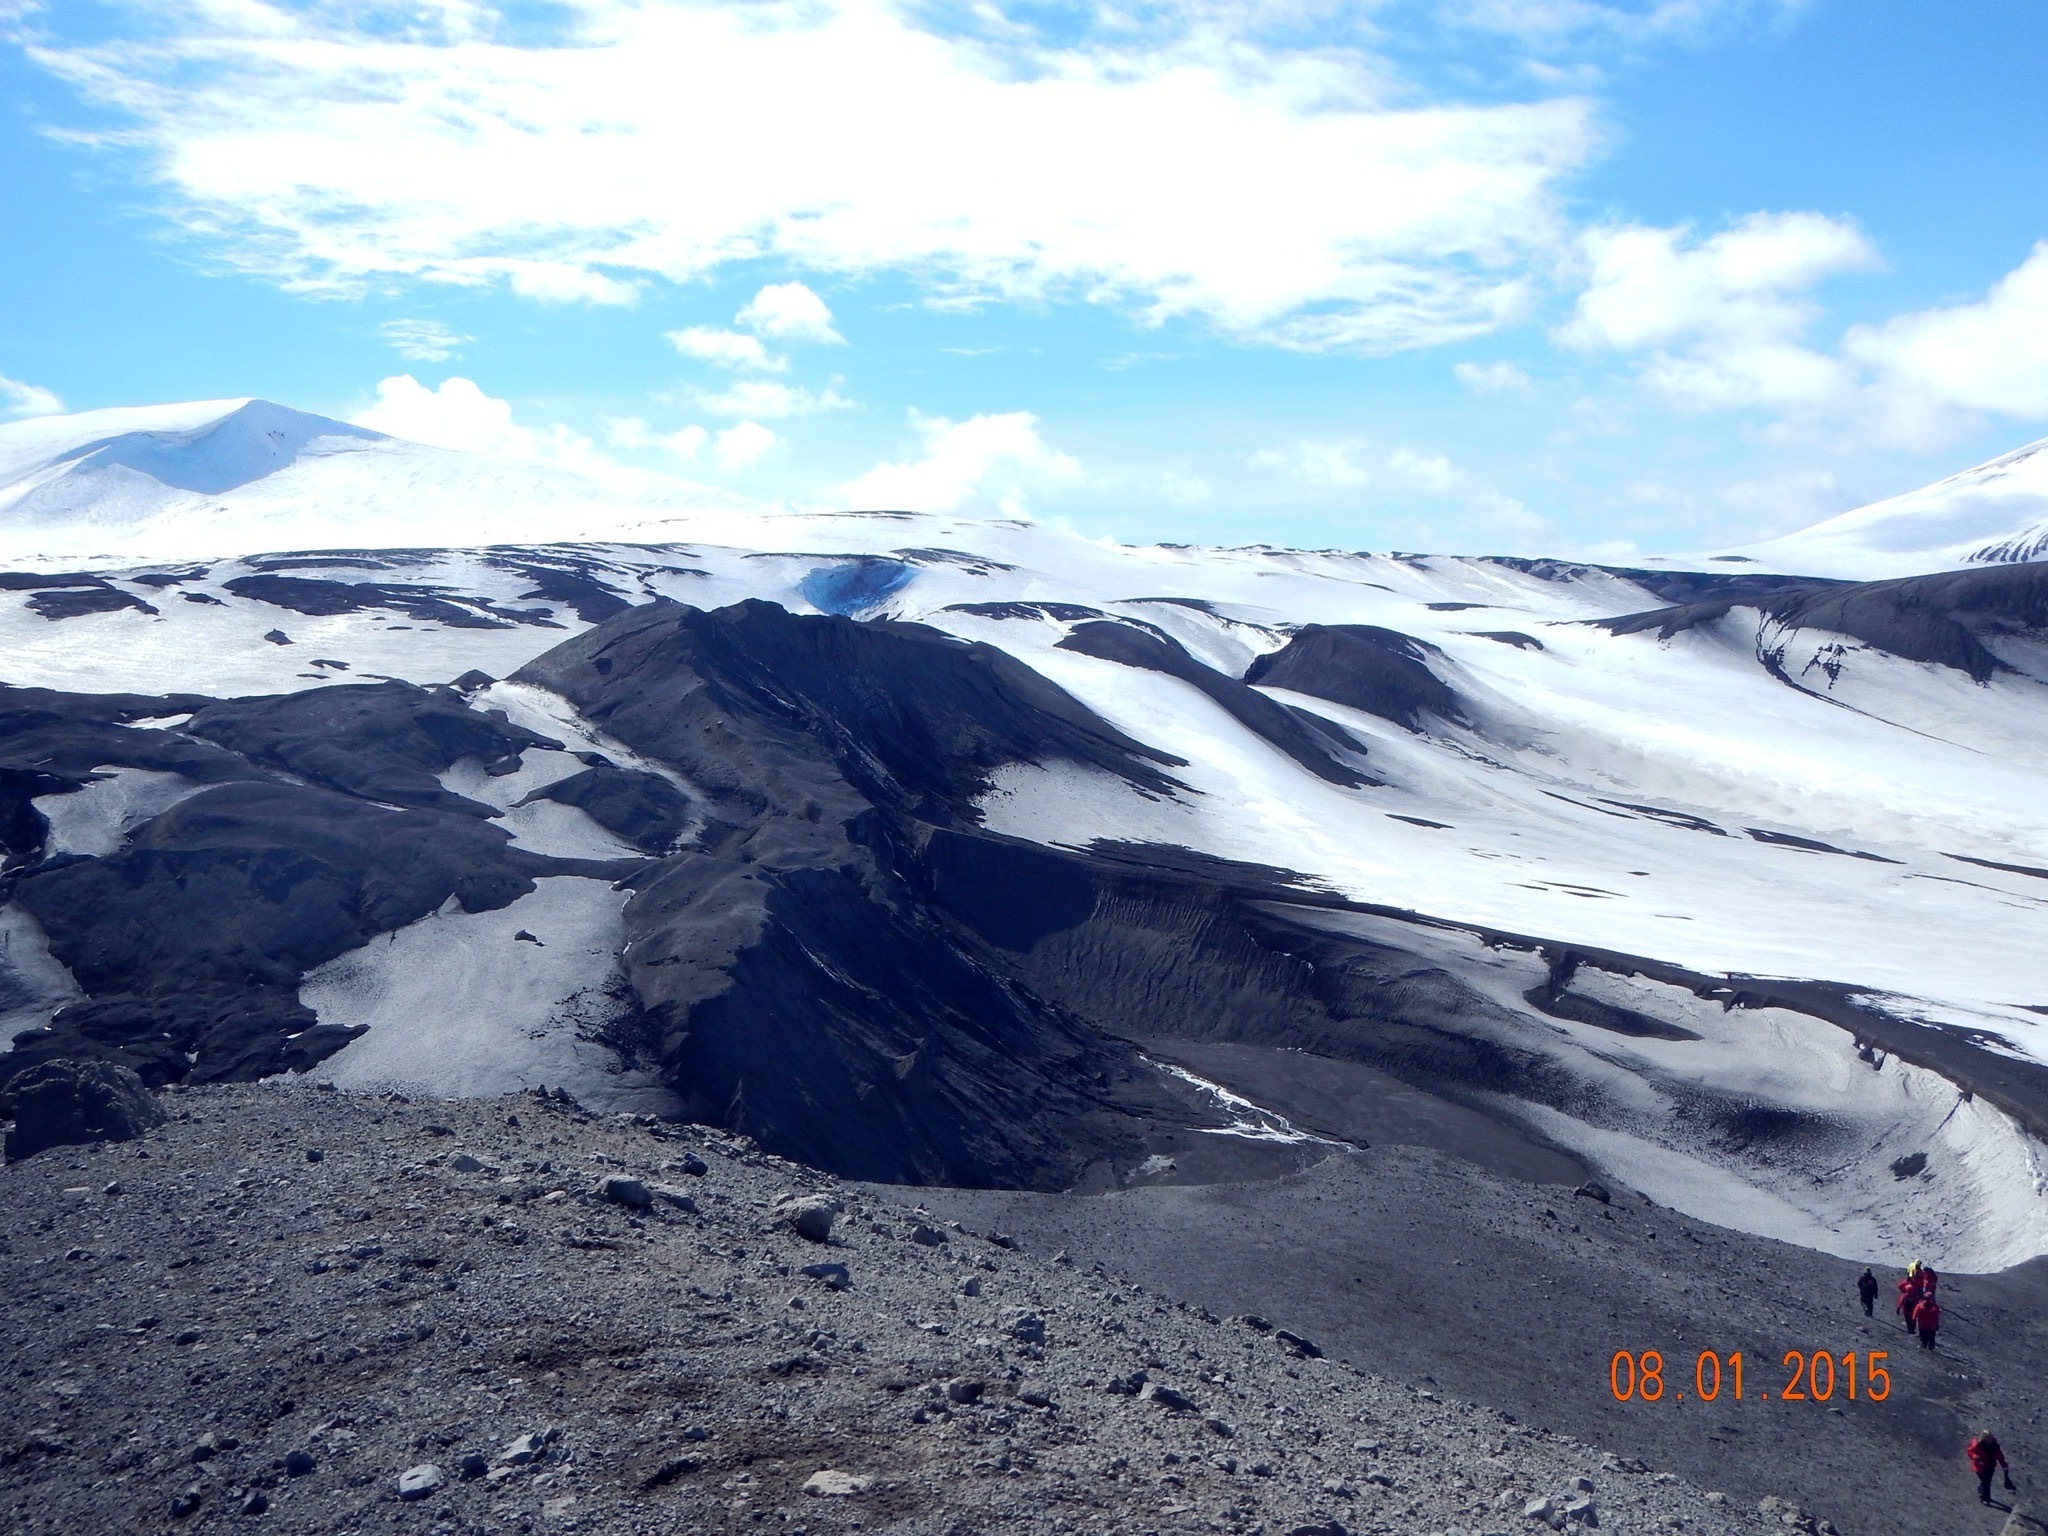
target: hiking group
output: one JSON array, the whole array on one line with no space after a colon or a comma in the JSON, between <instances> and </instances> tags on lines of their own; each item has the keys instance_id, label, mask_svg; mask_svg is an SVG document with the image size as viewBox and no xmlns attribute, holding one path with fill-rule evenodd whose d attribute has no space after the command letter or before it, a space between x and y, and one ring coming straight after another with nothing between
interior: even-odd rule
<instances>
[{"instance_id":1,"label":"hiking group","mask_svg":"<svg viewBox=\"0 0 2048 1536\"><path fill-rule=\"evenodd\" d=\"M1934 1351L1941 1323L1941 1310L1937 1298L1940 1276L1932 1267L1915 1260L1897 1285L1896 1311L1903 1320L1906 1333L1917 1336L1923 1350ZM2014 1490L2010 1468L1996 1435L1986 1428L1970 1438L1964 1452L1978 1483L1980 1503L1992 1504L1991 1485L1995 1473L2003 1468L2005 1490ZM1865 1316L1874 1316L1874 1303L1882 1287L1868 1267L1857 1280L1858 1294Z\"/></svg>"}]
</instances>

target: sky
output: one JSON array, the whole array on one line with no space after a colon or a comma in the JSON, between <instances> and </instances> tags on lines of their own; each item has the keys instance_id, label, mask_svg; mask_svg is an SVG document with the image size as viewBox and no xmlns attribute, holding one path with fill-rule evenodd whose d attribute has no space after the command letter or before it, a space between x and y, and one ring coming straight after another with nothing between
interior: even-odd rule
<instances>
[{"instance_id":1,"label":"sky","mask_svg":"<svg viewBox=\"0 0 2048 1536\"><path fill-rule=\"evenodd\" d=\"M888 507L1034 517L1116 539L1623 558L1740 546L1928 482L2048 433L2048 8L2025 0L1323 0L1041 0L0 0L0 416L255 395L417 439L608 473L627 465L790 507Z\"/></svg>"}]
</instances>

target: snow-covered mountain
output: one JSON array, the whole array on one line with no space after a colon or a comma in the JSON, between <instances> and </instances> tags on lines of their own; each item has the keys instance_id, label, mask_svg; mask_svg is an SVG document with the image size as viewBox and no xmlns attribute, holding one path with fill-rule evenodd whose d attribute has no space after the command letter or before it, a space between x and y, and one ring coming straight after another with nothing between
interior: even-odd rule
<instances>
[{"instance_id":1,"label":"snow-covered mountain","mask_svg":"<svg viewBox=\"0 0 2048 1536\"><path fill-rule=\"evenodd\" d=\"M1042 1188L1293 1166L1320 1136L1361 1133L1283 1085L1305 1051L1335 1080L1392 1083L1710 1220L1831 1250L1991 1267L2048 1251L2048 794L2048 564L1860 584L1802 581L1729 564L1695 572L1332 551L1117 546L1026 523L898 513L768 514L670 500L653 542L572 542L557 518L592 510L555 476L468 461L256 403L111 414L0 429L0 447L45 551L81 524L111 559L0 578L0 1011L23 1059L107 1053L159 1079L316 1075L451 1095L558 1083L593 1104L687 1112L848 1175ZM170 530L205 537L167 559Z\"/></svg>"},{"instance_id":2,"label":"snow-covered mountain","mask_svg":"<svg viewBox=\"0 0 2048 1536\"><path fill-rule=\"evenodd\" d=\"M1712 560L1759 570L1863 581L1890 579L1942 570L2048 560L2048 439L2043 439L1926 487L1855 509L1780 538L1730 550Z\"/></svg>"},{"instance_id":3,"label":"snow-covered mountain","mask_svg":"<svg viewBox=\"0 0 2048 1536\"><path fill-rule=\"evenodd\" d=\"M97 411L0 424L0 562L33 569L57 568L83 561L194 558L328 544L443 546L490 540L646 536L676 512L742 511L752 505L723 491L622 469L599 476L426 446L258 399Z\"/></svg>"}]
</instances>

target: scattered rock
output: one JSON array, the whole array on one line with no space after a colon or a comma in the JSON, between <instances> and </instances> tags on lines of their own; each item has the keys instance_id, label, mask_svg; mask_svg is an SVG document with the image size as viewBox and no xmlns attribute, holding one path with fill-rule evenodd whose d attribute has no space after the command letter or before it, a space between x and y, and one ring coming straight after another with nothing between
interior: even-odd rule
<instances>
[{"instance_id":1,"label":"scattered rock","mask_svg":"<svg viewBox=\"0 0 2048 1536\"><path fill-rule=\"evenodd\" d=\"M481 1171L484 1167L483 1162L472 1154L463 1152L451 1159L449 1165L452 1170L459 1173L473 1173Z\"/></svg>"},{"instance_id":2,"label":"scattered rock","mask_svg":"<svg viewBox=\"0 0 2048 1536\"><path fill-rule=\"evenodd\" d=\"M802 1266L799 1272L808 1277L824 1281L829 1289L840 1292L850 1286L850 1270L842 1263L822 1262Z\"/></svg>"},{"instance_id":3,"label":"scattered rock","mask_svg":"<svg viewBox=\"0 0 2048 1536\"><path fill-rule=\"evenodd\" d=\"M803 1486L803 1491L812 1496L835 1497L856 1495L868 1491L874 1480L868 1476L848 1473L837 1469L823 1469L809 1476Z\"/></svg>"},{"instance_id":4,"label":"scattered rock","mask_svg":"<svg viewBox=\"0 0 2048 1536\"><path fill-rule=\"evenodd\" d=\"M1611 1203L1612 1192L1603 1184L1595 1180L1588 1180L1572 1190L1575 1196L1593 1199L1603 1204Z\"/></svg>"},{"instance_id":5,"label":"scattered rock","mask_svg":"<svg viewBox=\"0 0 2048 1536\"><path fill-rule=\"evenodd\" d=\"M14 1120L5 1140L5 1160L16 1163L54 1146L130 1140L165 1121L164 1113L138 1074L130 1068L100 1061L81 1061L59 1058L33 1064L8 1079L0 1110Z\"/></svg>"},{"instance_id":6,"label":"scattered rock","mask_svg":"<svg viewBox=\"0 0 2048 1536\"><path fill-rule=\"evenodd\" d=\"M303 1449L294 1449L286 1454L282 1460L282 1468L288 1476L297 1477L309 1474L315 1470L317 1463L311 1453Z\"/></svg>"},{"instance_id":7,"label":"scattered rock","mask_svg":"<svg viewBox=\"0 0 2048 1536\"><path fill-rule=\"evenodd\" d=\"M1557 1512L1557 1505L1549 1496L1537 1496L1530 1499L1524 1504L1523 1512L1524 1518L1547 1521Z\"/></svg>"},{"instance_id":8,"label":"scattered rock","mask_svg":"<svg viewBox=\"0 0 2048 1536\"><path fill-rule=\"evenodd\" d=\"M653 1205L653 1196L646 1185L637 1178L617 1174L606 1176L599 1181L598 1192L606 1201L634 1209L647 1209Z\"/></svg>"},{"instance_id":9,"label":"scattered rock","mask_svg":"<svg viewBox=\"0 0 2048 1536\"><path fill-rule=\"evenodd\" d=\"M545 1432L531 1432L520 1435L509 1442L497 1459L502 1464L513 1466L529 1465L543 1455L547 1439Z\"/></svg>"},{"instance_id":10,"label":"scattered rock","mask_svg":"<svg viewBox=\"0 0 2048 1536\"><path fill-rule=\"evenodd\" d=\"M169 1513L174 1518L182 1519L191 1515L198 1509L201 1499L201 1492L196 1486L183 1490L172 1497L169 1503Z\"/></svg>"},{"instance_id":11,"label":"scattered rock","mask_svg":"<svg viewBox=\"0 0 2048 1536\"><path fill-rule=\"evenodd\" d=\"M398 1497L402 1500L411 1501L426 1498L442 1485L441 1468L432 1464L421 1464L410 1468L399 1474L396 1485Z\"/></svg>"},{"instance_id":12,"label":"scattered rock","mask_svg":"<svg viewBox=\"0 0 2048 1536\"><path fill-rule=\"evenodd\" d=\"M925 1223L914 1223L906 1235L909 1241L922 1246L936 1247L949 1241L947 1234L942 1230Z\"/></svg>"},{"instance_id":13,"label":"scattered rock","mask_svg":"<svg viewBox=\"0 0 2048 1536\"><path fill-rule=\"evenodd\" d=\"M1011 1316L1006 1329L1010 1337L1021 1343L1043 1346L1047 1337L1044 1319L1036 1312L1022 1311Z\"/></svg>"},{"instance_id":14,"label":"scattered rock","mask_svg":"<svg viewBox=\"0 0 2048 1536\"><path fill-rule=\"evenodd\" d=\"M960 1405L967 1405L979 1401L985 1391L986 1383L979 1378L959 1377L948 1381L945 1385L945 1396L950 1402Z\"/></svg>"},{"instance_id":15,"label":"scattered rock","mask_svg":"<svg viewBox=\"0 0 2048 1536\"><path fill-rule=\"evenodd\" d=\"M699 1208L693 1196L684 1191L669 1185L658 1184L651 1187L651 1192L655 1199L684 1214L698 1214Z\"/></svg>"},{"instance_id":16,"label":"scattered rock","mask_svg":"<svg viewBox=\"0 0 2048 1536\"><path fill-rule=\"evenodd\" d=\"M708 1165L700 1158L693 1154L686 1154L668 1166L672 1169L694 1177L702 1177L708 1173Z\"/></svg>"},{"instance_id":17,"label":"scattered rock","mask_svg":"<svg viewBox=\"0 0 2048 1536\"><path fill-rule=\"evenodd\" d=\"M1284 1329L1275 1329L1274 1339L1290 1354L1298 1358L1321 1358L1324 1352L1315 1344L1303 1337Z\"/></svg>"},{"instance_id":18,"label":"scattered rock","mask_svg":"<svg viewBox=\"0 0 2048 1536\"><path fill-rule=\"evenodd\" d=\"M1044 1382L1032 1380L1026 1380L1018 1384L1015 1395L1018 1401L1032 1407L1044 1408L1053 1406L1055 1399L1050 1386Z\"/></svg>"},{"instance_id":19,"label":"scattered rock","mask_svg":"<svg viewBox=\"0 0 2048 1536\"><path fill-rule=\"evenodd\" d=\"M1150 1401L1173 1412L1199 1412L1199 1406L1189 1397L1175 1389L1153 1381L1144 1386L1138 1394L1140 1400Z\"/></svg>"},{"instance_id":20,"label":"scattered rock","mask_svg":"<svg viewBox=\"0 0 2048 1536\"><path fill-rule=\"evenodd\" d=\"M778 1215L801 1237L814 1243L823 1243L829 1240L839 1209L838 1203L824 1197L810 1196L787 1201L778 1209Z\"/></svg>"},{"instance_id":21,"label":"scattered rock","mask_svg":"<svg viewBox=\"0 0 2048 1536\"><path fill-rule=\"evenodd\" d=\"M239 1512L246 1516L260 1515L268 1511L270 1504L269 1496L260 1488L250 1489L241 1504Z\"/></svg>"}]
</instances>

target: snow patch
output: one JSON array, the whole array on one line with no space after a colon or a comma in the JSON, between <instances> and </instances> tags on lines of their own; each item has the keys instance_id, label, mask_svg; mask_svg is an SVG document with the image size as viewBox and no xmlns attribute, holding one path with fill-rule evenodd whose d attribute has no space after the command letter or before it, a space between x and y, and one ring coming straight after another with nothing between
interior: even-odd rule
<instances>
[{"instance_id":1,"label":"snow patch","mask_svg":"<svg viewBox=\"0 0 2048 1536\"><path fill-rule=\"evenodd\" d=\"M50 823L45 857L63 854L105 857L119 850L130 831L208 787L177 774L124 767L102 767L94 771L103 775L76 792L38 797L32 802Z\"/></svg>"}]
</instances>

